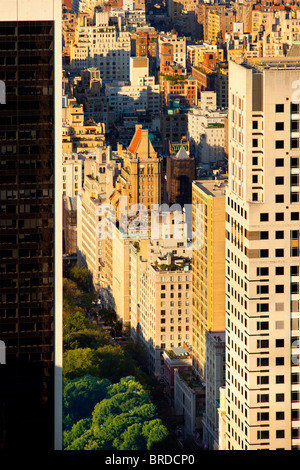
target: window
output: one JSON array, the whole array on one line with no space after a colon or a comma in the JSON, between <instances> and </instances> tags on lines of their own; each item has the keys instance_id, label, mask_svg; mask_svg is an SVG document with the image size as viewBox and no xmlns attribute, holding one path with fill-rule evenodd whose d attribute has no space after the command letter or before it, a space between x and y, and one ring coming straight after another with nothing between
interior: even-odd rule
<instances>
[{"instance_id":1,"label":"window","mask_svg":"<svg viewBox=\"0 0 300 470\"><path fill-rule=\"evenodd\" d=\"M284 438L285 436L285 431L283 430L276 430L276 438Z\"/></svg>"},{"instance_id":2,"label":"window","mask_svg":"<svg viewBox=\"0 0 300 470\"><path fill-rule=\"evenodd\" d=\"M284 257L284 249L275 249L275 257Z\"/></svg>"},{"instance_id":3,"label":"window","mask_svg":"<svg viewBox=\"0 0 300 470\"><path fill-rule=\"evenodd\" d=\"M283 221L284 219L284 213L280 212L281 213L275 213L275 220L278 221Z\"/></svg>"},{"instance_id":4,"label":"window","mask_svg":"<svg viewBox=\"0 0 300 470\"><path fill-rule=\"evenodd\" d=\"M299 380L299 373L293 373L291 376L292 381L291 379L292 384L298 384L300 383Z\"/></svg>"},{"instance_id":5,"label":"window","mask_svg":"<svg viewBox=\"0 0 300 470\"><path fill-rule=\"evenodd\" d=\"M267 322L257 322L257 330L268 330L269 328L269 323Z\"/></svg>"},{"instance_id":6,"label":"window","mask_svg":"<svg viewBox=\"0 0 300 470\"><path fill-rule=\"evenodd\" d=\"M268 312L269 310L269 304L267 303L258 303L257 306L257 312Z\"/></svg>"},{"instance_id":7,"label":"window","mask_svg":"<svg viewBox=\"0 0 300 470\"><path fill-rule=\"evenodd\" d=\"M275 269L275 274L278 275L284 275L284 267L281 266L277 266Z\"/></svg>"},{"instance_id":8,"label":"window","mask_svg":"<svg viewBox=\"0 0 300 470\"><path fill-rule=\"evenodd\" d=\"M291 167L294 168L299 168L299 158L293 158L295 157L291 158Z\"/></svg>"},{"instance_id":9,"label":"window","mask_svg":"<svg viewBox=\"0 0 300 470\"><path fill-rule=\"evenodd\" d=\"M276 384L283 384L284 382L284 375L280 375L276 376Z\"/></svg>"},{"instance_id":10,"label":"window","mask_svg":"<svg viewBox=\"0 0 300 470\"><path fill-rule=\"evenodd\" d=\"M291 266L290 268L291 276L298 276L299 274L299 266Z\"/></svg>"},{"instance_id":11,"label":"window","mask_svg":"<svg viewBox=\"0 0 300 470\"><path fill-rule=\"evenodd\" d=\"M295 282L293 283L291 283L291 293L294 294L299 294L299 283Z\"/></svg>"},{"instance_id":12,"label":"window","mask_svg":"<svg viewBox=\"0 0 300 470\"><path fill-rule=\"evenodd\" d=\"M276 362L276 366L280 366L284 365L284 357L276 357L275 364Z\"/></svg>"},{"instance_id":13,"label":"window","mask_svg":"<svg viewBox=\"0 0 300 470\"><path fill-rule=\"evenodd\" d=\"M284 420L285 414L283 411L278 411L280 412L276 412L276 420Z\"/></svg>"},{"instance_id":14,"label":"window","mask_svg":"<svg viewBox=\"0 0 300 470\"><path fill-rule=\"evenodd\" d=\"M299 186L299 175L295 174L296 175L291 175L291 186Z\"/></svg>"},{"instance_id":15,"label":"window","mask_svg":"<svg viewBox=\"0 0 300 470\"><path fill-rule=\"evenodd\" d=\"M299 193L297 192L292 192L291 195L291 203L298 202L299 202Z\"/></svg>"},{"instance_id":16,"label":"window","mask_svg":"<svg viewBox=\"0 0 300 470\"><path fill-rule=\"evenodd\" d=\"M275 184L278 185L283 185L284 183L284 177L280 176L279 176L275 178Z\"/></svg>"},{"instance_id":17,"label":"window","mask_svg":"<svg viewBox=\"0 0 300 470\"><path fill-rule=\"evenodd\" d=\"M263 239L269 239L269 232L267 231L261 231L260 233L260 237L261 241Z\"/></svg>"},{"instance_id":18,"label":"window","mask_svg":"<svg viewBox=\"0 0 300 470\"><path fill-rule=\"evenodd\" d=\"M275 166L278 167L283 167L284 165L284 159L282 158L276 158L275 161Z\"/></svg>"},{"instance_id":19,"label":"window","mask_svg":"<svg viewBox=\"0 0 300 470\"><path fill-rule=\"evenodd\" d=\"M284 293L284 285L276 285L275 288L275 293Z\"/></svg>"},{"instance_id":20,"label":"window","mask_svg":"<svg viewBox=\"0 0 300 470\"><path fill-rule=\"evenodd\" d=\"M284 195L282 194L277 194L279 195L275 195L275 203L284 203Z\"/></svg>"},{"instance_id":21,"label":"window","mask_svg":"<svg viewBox=\"0 0 300 470\"><path fill-rule=\"evenodd\" d=\"M291 141L291 146L292 150L294 148L299 148L299 138L292 138Z\"/></svg>"},{"instance_id":22,"label":"window","mask_svg":"<svg viewBox=\"0 0 300 470\"><path fill-rule=\"evenodd\" d=\"M276 339L276 347L284 347L284 339Z\"/></svg>"},{"instance_id":23,"label":"window","mask_svg":"<svg viewBox=\"0 0 300 470\"><path fill-rule=\"evenodd\" d=\"M269 256L269 250L267 249L261 249L260 252L260 256L261 258L265 258Z\"/></svg>"},{"instance_id":24,"label":"window","mask_svg":"<svg viewBox=\"0 0 300 470\"><path fill-rule=\"evenodd\" d=\"M257 402L260 403L265 403L269 402L269 395L267 394L258 394L257 397Z\"/></svg>"},{"instance_id":25,"label":"window","mask_svg":"<svg viewBox=\"0 0 300 470\"><path fill-rule=\"evenodd\" d=\"M252 121L252 129L254 130L258 129L258 121Z\"/></svg>"},{"instance_id":26,"label":"window","mask_svg":"<svg viewBox=\"0 0 300 470\"><path fill-rule=\"evenodd\" d=\"M263 412L261 413L257 413L257 421L268 421L269 419L269 413L267 412Z\"/></svg>"},{"instance_id":27,"label":"window","mask_svg":"<svg viewBox=\"0 0 300 470\"><path fill-rule=\"evenodd\" d=\"M284 104L276 104L275 107L275 112L278 113L284 112Z\"/></svg>"},{"instance_id":28,"label":"window","mask_svg":"<svg viewBox=\"0 0 300 470\"><path fill-rule=\"evenodd\" d=\"M253 175L252 178L252 183L254 184L258 183L258 175Z\"/></svg>"},{"instance_id":29,"label":"window","mask_svg":"<svg viewBox=\"0 0 300 470\"><path fill-rule=\"evenodd\" d=\"M269 292L269 286L267 285L257 285L257 294L268 294Z\"/></svg>"},{"instance_id":30,"label":"window","mask_svg":"<svg viewBox=\"0 0 300 470\"><path fill-rule=\"evenodd\" d=\"M269 346L269 341L267 340L257 340L257 348L268 348Z\"/></svg>"},{"instance_id":31,"label":"window","mask_svg":"<svg viewBox=\"0 0 300 470\"><path fill-rule=\"evenodd\" d=\"M268 367L269 365L269 358L266 358L261 357L257 358L257 366L260 367Z\"/></svg>"},{"instance_id":32,"label":"window","mask_svg":"<svg viewBox=\"0 0 300 470\"><path fill-rule=\"evenodd\" d=\"M284 231L275 231L275 238L278 239L284 239Z\"/></svg>"},{"instance_id":33,"label":"window","mask_svg":"<svg viewBox=\"0 0 300 470\"><path fill-rule=\"evenodd\" d=\"M262 431L257 431L257 438L258 440L263 439L269 439L269 431L265 430L260 430Z\"/></svg>"},{"instance_id":34,"label":"window","mask_svg":"<svg viewBox=\"0 0 300 470\"><path fill-rule=\"evenodd\" d=\"M267 267L260 267L262 268L257 268L257 276L268 276L269 274L269 268Z\"/></svg>"},{"instance_id":35,"label":"window","mask_svg":"<svg viewBox=\"0 0 300 470\"><path fill-rule=\"evenodd\" d=\"M268 385L269 383L269 377L267 376L257 376L257 385Z\"/></svg>"},{"instance_id":36,"label":"window","mask_svg":"<svg viewBox=\"0 0 300 470\"><path fill-rule=\"evenodd\" d=\"M284 130L284 122L276 122L275 125L275 129L276 131L280 131Z\"/></svg>"},{"instance_id":37,"label":"window","mask_svg":"<svg viewBox=\"0 0 300 470\"><path fill-rule=\"evenodd\" d=\"M278 393L280 394L276 394L276 402L284 402L284 394L282 393Z\"/></svg>"},{"instance_id":38,"label":"window","mask_svg":"<svg viewBox=\"0 0 300 470\"><path fill-rule=\"evenodd\" d=\"M252 157L252 165L255 165L253 166L258 165L258 157Z\"/></svg>"},{"instance_id":39,"label":"window","mask_svg":"<svg viewBox=\"0 0 300 470\"><path fill-rule=\"evenodd\" d=\"M269 214L267 213L261 213L260 216L260 220L261 222L268 221L269 219Z\"/></svg>"},{"instance_id":40,"label":"window","mask_svg":"<svg viewBox=\"0 0 300 470\"><path fill-rule=\"evenodd\" d=\"M256 148L257 146L258 148L258 139L252 139L252 147Z\"/></svg>"},{"instance_id":41,"label":"window","mask_svg":"<svg viewBox=\"0 0 300 470\"><path fill-rule=\"evenodd\" d=\"M299 220L299 212L291 212L291 220Z\"/></svg>"},{"instance_id":42,"label":"window","mask_svg":"<svg viewBox=\"0 0 300 470\"><path fill-rule=\"evenodd\" d=\"M282 140L276 140L275 143L275 148L278 149L283 149L284 147L284 141Z\"/></svg>"}]
</instances>

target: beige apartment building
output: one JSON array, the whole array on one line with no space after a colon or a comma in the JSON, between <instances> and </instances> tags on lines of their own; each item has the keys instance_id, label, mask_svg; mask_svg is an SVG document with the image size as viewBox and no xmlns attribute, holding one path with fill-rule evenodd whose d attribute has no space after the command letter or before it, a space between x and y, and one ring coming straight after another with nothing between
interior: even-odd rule
<instances>
[{"instance_id":1,"label":"beige apartment building","mask_svg":"<svg viewBox=\"0 0 300 470\"><path fill-rule=\"evenodd\" d=\"M236 14L234 9L229 9L229 8L222 11L216 10L218 9L207 11L207 34L205 38L206 40L211 42L212 44L216 44L221 37L224 41L225 33L231 32L233 29L233 25L236 20Z\"/></svg>"},{"instance_id":2,"label":"beige apartment building","mask_svg":"<svg viewBox=\"0 0 300 470\"><path fill-rule=\"evenodd\" d=\"M187 45L187 65L190 66L201 67L204 60L204 56L206 52L212 52L216 54L216 58L221 62L225 61L224 60L224 49L220 48L217 44L212 44L208 42L203 42L203 44Z\"/></svg>"},{"instance_id":3,"label":"beige apartment building","mask_svg":"<svg viewBox=\"0 0 300 470\"><path fill-rule=\"evenodd\" d=\"M227 116L227 110L223 110L217 108L216 101L217 97L215 92L205 91L201 93L201 101L200 106L194 107L188 114L188 133L187 133L190 144L190 148L191 152L195 157L198 162L205 163L213 163L225 159L225 132L224 121Z\"/></svg>"},{"instance_id":4,"label":"beige apartment building","mask_svg":"<svg viewBox=\"0 0 300 470\"><path fill-rule=\"evenodd\" d=\"M63 183L63 197L69 197L73 198L78 196L81 192L83 180L83 159L79 158L77 154L64 154L62 160L62 165L63 177L62 175Z\"/></svg>"},{"instance_id":5,"label":"beige apartment building","mask_svg":"<svg viewBox=\"0 0 300 470\"><path fill-rule=\"evenodd\" d=\"M130 82L112 82L106 85L105 90L109 105L114 110L114 117L116 121L123 119L123 115L130 107L135 113L142 110L153 116L153 117L159 115L160 93L160 86L155 83L155 76L149 76L149 59L146 57L130 57Z\"/></svg>"},{"instance_id":6,"label":"beige apartment building","mask_svg":"<svg viewBox=\"0 0 300 470\"><path fill-rule=\"evenodd\" d=\"M158 45L159 61L161 60L162 50L162 44L168 44L172 46L173 62L178 65L179 65L185 69L186 67L186 36L180 36L176 33L161 33L158 38Z\"/></svg>"},{"instance_id":7,"label":"beige apartment building","mask_svg":"<svg viewBox=\"0 0 300 470\"><path fill-rule=\"evenodd\" d=\"M129 80L129 60L131 49L131 43L130 34L125 27L114 25L110 25L107 17L107 21L102 24L89 26L85 25L84 26L78 25L75 31L75 38L70 47L70 64L72 69L79 70L86 68L95 67L100 70L101 79L104 81L119 80Z\"/></svg>"},{"instance_id":8,"label":"beige apartment building","mask_svg":"<svg viewBox=\"0 0 300 470\"><path fill-rule=\"evenodd\" d=\"M225 208L225 191L227 184L226 180L205 180L192 182L192 198L193 216L192 220L193 230L199 242L197 249L193 250L192 258L193 320L192 342L193 346L193 367L196 374L201 378L205 378L206 350L206 331L220 331L225 330ZM199 224L196 213L197 204L201 207L202 224Z\"/></svg>"},{"instance_id":9,"label":"beige apartment building","mask_svg":"<svg viewBox=\"0 0 300 470\"><path fill-rule=\"evenodd\" d=\"M140 282L140 325L142 333L140 337L146 348L148 359L148 368L150 373L159 377L163 377L163 359L162 355L165 349L169 349L173 347L183 346L183 343L190 344L191 340L190 322L191 318L190 314L191 298L191 267L189 259L167 255L159 258L152 264L149 264L146 270L142 271L142 276Z\"/></svg>"},{"instance_id":10,"label":"beige apartment building","mask_svg":"<svg viewBox=\"0 0 300 470\"><path fill-rule=\"evenodd\" d=\"M120 162L111 158L111 147L103 145L102 147L97 148L95 160L89 160L85 162L85 175L83 188L81 192L78 196L77 205L77 224L78 262L83 264L88 268L92 275L93 285L96 291L100 293L102 288L105 284L105 278L103 271L105 266L106 252L106 234L99 232L99 223L106 214L99 212L101 206L110 203L108 199L113 190L115 180L120 170Z\"/></svg>"},{"instance_id":11,"label":"beige apartment building","mask_svg":"<svg viewBox=\"0 0 300 470\"><path fill-rule=\"evenodd\" d=\"M191 345L191 265L190 261L191 251L187 245L186 231L181 223L185 221L183 212L165 212L162 206L160 212L156 217L151 217L148 236L147 232L131 243L130 264L130 288L131 338L140 340L145 347L147 354L149 372L163 378L163 352L169 349Z\"/></svg>"},{"instance_id":12,"label":"beige apartment building","mask_svg":"<svg viewBox=\"0 0 300 470\"><path fill-rule=\"evenodd\" d=\"M63 113L62 142L62 153L78 153L87 154L91 151L94 151L97 146L105 141L105 124L101 122L97 123L85 122L83 105L78 105L76 99L72 98L66 100L66 106L62 107Z\"/></svg>"},{"instance_id":13,"label":"beige apartment building","mask_svg":"<svg viewBox=\"0 0 300 470\"><path fill-rule=\"evenodd\" d=\"M269 61L263 60L255 65L230 63L229 120L229 181L226 197L226 404L226 445L228 450L253 450L300 449L300 406L299 323L300 319L299 300L299 157L299 127L300 115L298 91L299 65L298 60L282 59Z\"/></svg>"}]
</instances>

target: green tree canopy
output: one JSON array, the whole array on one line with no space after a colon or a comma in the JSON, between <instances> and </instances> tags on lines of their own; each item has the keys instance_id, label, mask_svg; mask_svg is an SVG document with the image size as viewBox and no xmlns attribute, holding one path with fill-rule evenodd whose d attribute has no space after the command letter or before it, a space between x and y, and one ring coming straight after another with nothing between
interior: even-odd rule
<instances>
[{"instance_id":1,"label":"green tree canopy","mask_svg":"<svg viewBox=\"0 0 300 470\"><path fill-rule=\"evenodd\" d=\"M85 376L72 379L66 379L64 386L63 401L65 416L69 416L70 420L74 423L84 418L90 417L95 405L106 397L108 389L111 383L108 379L99 379L88 374L84 375Z\"/></svg>"},{"instance_id":2,"label":"green tree canopy","mask_svg":"<svg viewBox=\"0 0 300 470\"><path fill-rule=\"evenodd\" d=\"M90 418L83 419L74 424L72 428L64 432L64 446L66 450L135 450L152 449L154 445L158 444L168 436L168 431L156 414L156 408L151 402L148 394L139 383L131 376L120 379L120 382L108 386L106 397L96 404ZM93 383L89 378L87 380L88 384Z\"/></svg>"},{"instance_id":3,"label":"green tree canopy","mask_svg":"<svg viewBox=\"0 0 300 470\"><path fill-rule=\"evenodd\" d=\"M81 377L87 374L94 375L92 376L100 377L99 370L99 360L96 351L89 348L77 348L77 349L65 351L63 358L64 368L64 376L71 379L77 377Z\"/></svg>"},{"instance_id":4,"label":"green tree canopy","mask_svg":"<svg viewBox=\"0 0 300 470\"><path fill-rule=\"evenodd\" d=\"M89 272L86 268L75 265L70 269L68 273L68 277L72 280L78 285L79 289L85 291L89 291L90 287L90 284L91 276Z\"/></svg>"},{"instance_id":5,"label":"green tree canopy","mask_svg":"<svg viewBox=\"0 0 300 470\"><path fill-rule=\"evenodd\" d=\"M129 374L134 374L135 366L134 361L126 353L122 347L114 344L115 345L106 345L102 347L97 349L97 353L99 362L99 376L107 378L113 382L117 382L123 377L127 376Z\"/></svg>"}]
</instances>

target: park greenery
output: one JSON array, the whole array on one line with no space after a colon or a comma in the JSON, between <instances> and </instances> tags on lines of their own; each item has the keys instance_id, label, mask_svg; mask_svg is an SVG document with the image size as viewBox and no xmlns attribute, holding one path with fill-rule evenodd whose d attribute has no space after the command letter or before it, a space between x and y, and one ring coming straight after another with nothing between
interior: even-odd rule
<instances>
[{"instance_id":1,"label":"park greenery","mask_svg":"<svg viewBox=\"0 0 300 470\"><path fill-rule=\"evenodd\" d=\"M140 383L132 376L125 377L115 384L110 384L107 379L100 379L88 375L68 381L65 388L64 399L65 409L67 413L66 426L64 433L65 450L148 450L159 449L168 438L168 432L161 420L157 418L156 407L150 401L149 395Z\"/></svg>"},{"instance_id":2,"label":"park greenery","mask_svg":"<svg viewBox=\"0 0 300 470\"><path fill-rule=\"evenodd\" d=\"M122 326L118 321L116 314L113 309L103 309L98 312L96 296L92 292L89 274L86 269L74 266L66 271L63 286L63 338L64 356L63 365L64 387L63 399L64 409L64 449L69 450L149 450L165 448L172 440L166 427L158 417L157 409L152 397L161 392L154 386L154 381L145 374L146 355L142 345L128 338L125 344L121 346L113 339L122 333ZM102 329L98 323L98 314L107 327L111 327L111 331Z\"/></svg>"}]
</instances>

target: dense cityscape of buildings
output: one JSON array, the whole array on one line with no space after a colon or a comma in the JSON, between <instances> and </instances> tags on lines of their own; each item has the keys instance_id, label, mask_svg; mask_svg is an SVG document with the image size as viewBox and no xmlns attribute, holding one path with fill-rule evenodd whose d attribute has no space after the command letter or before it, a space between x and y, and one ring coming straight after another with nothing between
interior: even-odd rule
<instances>
[{"instance_id":1,"label":"dense cityscape of buildings","mask_svg":"<svg viewBox=\"0 0 300 470\"><path fill-rule=\"evenodd\" d=\"M0 388L0 447L27 446L23 436L33 434L57 449L62 447L62 262L71 261L88 269L101 308L113 309L132 339L143 346L147 359L147 373L162 382L166 396L180 422L183 436L192 436L198 447L213 450L300 450L299 238L300 190L299 176L300 4L297 0L202 0L165 0L157 3L147 0L14 0L7 6L1 0L0 41L0 78L6 85L6 100L0 122L0 180L1 202L0 237L0 338L7 353ZM24 432L30 421L32 432Z\"/></svg>"}]
</instances>

